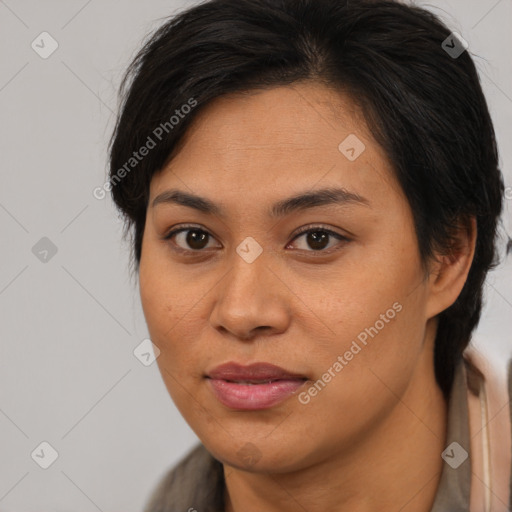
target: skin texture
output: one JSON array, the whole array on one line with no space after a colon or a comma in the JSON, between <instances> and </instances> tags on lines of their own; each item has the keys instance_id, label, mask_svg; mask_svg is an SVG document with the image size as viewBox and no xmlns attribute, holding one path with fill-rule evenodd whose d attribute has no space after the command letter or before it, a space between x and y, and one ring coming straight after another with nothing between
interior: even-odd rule
<instances>
[{"instance_id":1,"label":"skin texture","mask_svg":"<svg viewBox=\"0 0 512 512\"><path fill-rule=\"evenodd\" d=\"M162 352L157 360L167 389L182 415L212 455L225 465L227 512L326 510L428 512L432 506L442 468L446 435L447 405L434 378L433 349L438 313L453 304L463 287L473 257L476 228L460 236L460 252L431 263L428 276L421 265L411 210L397 182L385 153L371 137L361 114L348 97L313 81L216 99L194 121L182 150L152 179L139 274L142 305L152 341ZM306 405L295 394L271 409L256 411L231 410L214 398L204 374L220 364L231 361L240 363L269 362L310 378L300 391L308 390L348 350L361 332L372 326L397 302L402 308ZM272 219L267 212L273 203L294 195L327 187L342 187L367 199L369 204L324 205ZM212 215L178 204L151 205L156 196L171 188L205 197L222 207L223 215ZM167 232L188 223L210 234L201 253L186 243L186 232L164 241ZM295 235L300 227L321 227L349 238L347 242L330 237L320 251L308 242L308 234ZM358 158L351 162L337 147L351 133L366 145ZM235 250L250 235L264 250L254 262L248 264Z\"/></svg>"}]
</instances>

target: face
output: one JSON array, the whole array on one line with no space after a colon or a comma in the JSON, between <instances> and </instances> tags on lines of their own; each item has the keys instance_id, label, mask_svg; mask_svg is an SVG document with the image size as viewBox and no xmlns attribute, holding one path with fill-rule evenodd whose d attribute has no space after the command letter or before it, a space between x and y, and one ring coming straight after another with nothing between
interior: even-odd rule
<instances>
[{"instance_id":1,"label":"face","mask_svg":"<svg viewBox=\"0 0 512 512\"><path fill-rule=\"evenodd\" d=\"M211 103L193 123L181 152L152 179L139 272L142 304L151 339L161 351L157 361L169 393L186 421L211 453L225 464L254 471L292 471L318 462L338 451L347 453L384 423L420 369L429 366L433 348L425 343L425 324L433 312L418 250L411 211L382 149L372 139L361 115L349 98L318 84L304 83L243 95L226 96ZM214 374L217 366L232 362L243 366L264 362L280 367L287 374L269 384L231 383L227 380L248 380L235 373ZM203 202L189 200L184 194L203 198ZM264 380L265 370L249 380Z\"/></svg>"}]
</instances>

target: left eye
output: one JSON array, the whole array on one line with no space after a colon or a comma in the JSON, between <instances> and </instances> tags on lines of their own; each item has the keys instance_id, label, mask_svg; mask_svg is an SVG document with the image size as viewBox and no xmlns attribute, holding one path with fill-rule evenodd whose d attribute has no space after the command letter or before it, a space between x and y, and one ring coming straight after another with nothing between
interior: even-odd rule
<instances>
[{"instance_id":1,"label":"left eye","mask_svg":"<svg viewBox=\"0 0 512 512\"><path fill-rule=\"evenodd\" d=\"M322 251L328 246L330 237L343 242L349 242L348 238L330 230L320 227L305 229L305 230L295 236L294 240L302 238L306 235L304 239L306 243L312 250L312 251L302 248L299 249L311 252Z\"/></svg>"},{"instance_id":2,"label":"left eye","mask_svg":"<svg viewBox=\"0 0 512 512\"><path fill-rule=\"evenodd\" d=\"M176 238L174 244L178 247L177 251L200 252L207 247L210 239L214 240L214 237L204 230L197 227L182 227L169 232L164 238L164 240L169 240ZM322 251L328 247L332 238L342 242L348 242L349 239L337 233L322 227L314 227L312 228L306 228L299 233L293 238L292 242L298 239L303 238L310 249L299 247L300 250L305 250L308 252L315 252ZM183 245L179 244L180 238Z\"/></svg>"}]
</instances>

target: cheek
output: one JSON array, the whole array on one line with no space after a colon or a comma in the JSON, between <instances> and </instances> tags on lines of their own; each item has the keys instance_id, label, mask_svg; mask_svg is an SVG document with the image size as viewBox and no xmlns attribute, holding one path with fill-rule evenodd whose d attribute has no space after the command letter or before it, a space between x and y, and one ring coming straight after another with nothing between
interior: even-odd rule
<instances>
[{"instance_id":1,"label":"cheek","mask_svg":"<svg viewBox=\"0 0 512 512\"><path fill-rule=\"evenodd\" d=\"M196 401L190 399L190 393L194 392L192 386L197 376L197 358L200 352L192 340L198 340L200 336L193 334L191 328L194 323L192 306L195 301L187 304L188 297L182 287L173 285L173 276L164 273L160 267L152 262L148 250L145 261L141 260L139 279L141 301L150 337L153 343L159 348L160 352L157 362L162 378L170 396L184 417L191 421L204 422L203 412ZM175 292L181 290L180 294Z\"/></svg>"},{"instance_id":2,"label":"cheek","mask_svg":"<svg viewBox=\"0 0 512 512\"><path fill-rule=\"evenodd\" d=\"M150 330L161 335L165 332L171 330L178 320L186 304L185 295L187 291L179 281L179 276L175 275L165 256L165 253L157 242L151 230L144 236L141 260L139 270L139 284L141 301L146 321Z\"/></svg>"},{"instance_id":3,"label":"cheek","mask_svg":"<svg viewBox=\"0 0 512 512\"><path fill-rule=\"evenodd\" d=\"M381 251L381 258L373 263L367 252L367 261L356 258L324 286L322 293L315 293L319 297L317 313L330 328L331 336L315 338L314 366L317 378L324 376L329 380L328 370L335 374L330 392L342 397L349 388L352 396L366 396L369 387L382 386L377 377L384 379L392 387L400 388L404 380L410 375L422 349L425 325L424 313L426 297L425 287L421 285L421 270L413 257L400 259L395 253L390 258L383 257ZM342 356L342 363L337 359Z\"/></svg>"},{"instance_id":4,"label":"cheek","mask_svg":"<svg viewBox=\"0 0 512 512\"><path fill-rule=\"evenodd\" d=\"M409 300L412 296L406 297L412 287L415 273L404 267L398 272L391 272L391 269L386 269L382 262L373 266L355 262L350 265L345 265L342 271L331 274L328 281L314 287L314 293L310 293L303 299L310 305L313 311L331 331L333 337L345 340L355 337L361 332L378 322L379 331L394 323L405 300ZM304 282L303 289L308 289L308 283ZM313 289L309 282L309 290Z\"/></svg>"},{"instance_id":5,"label":"cheek","mask_svg":"<svg viewBox=\"0 0 512 512\"><path fill-rule=\"evenodd\" d=\"M151 340L159 348L160 352L157 362L161 369L165 381L169 380L168 385L173 385L172 378L163 371L165 369L173 375L179 376L180 381L195 376L194 369L198 367L197 360L201 353L200 340L200 330L204 324L204 319L200 319L201 309L200 297L205 294L205 290L199 289L200 280L187 278L173 267L162 257L160 249L152 247L148 242L139 269L139 282L141 302Z\"/></svg>"},{"instance_id":6,"label":"cheek","mask_svg":"<svg viewBox=\"0 0 512 512\"><path fill-rule=\"evenodd\" d=\"M422 350L423 333L420 318L411 319L408 313L414 314L415 304L403 299L390 308L376 306L375 310L379 314L368 319L363 315L356 320L350 319L351 326L334 341L330 347L323 346L314 363L315 379L297 399L300 405L298 410L303 419L303 425L297 428L304 430L303 435L317 434L319 438L338 439L350 446L355 439L387 416L397 404L397 397L403 396L409 384ZM381 312L388 321L380 319Z\"/></svg>"},{"instance_id":7,"label":"cheek","mask_svg":"<svg viewBox=\"0 0 512 512\"><path fill-rule=\"evenodd\" d=\"M145 243L139 269L139 283L141 302L146 322L152 342L157 345L161 352L158 362L168 357L168 352L171 347L167 340L171 337L174 331L179 324L179 308L176 302L176 297L173 293L172 276L167 275L164 265L159 261L151 244Z\"/></svg>"}]
</instances>

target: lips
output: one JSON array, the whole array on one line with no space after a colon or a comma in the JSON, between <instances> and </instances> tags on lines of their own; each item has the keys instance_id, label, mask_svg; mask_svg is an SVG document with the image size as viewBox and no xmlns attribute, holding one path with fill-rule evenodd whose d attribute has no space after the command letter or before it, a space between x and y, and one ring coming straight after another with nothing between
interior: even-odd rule
<instances>
[{"instance_id":1,"label":"lips","mask_svg":"<svg viewBox=\"0 0 512 512\"><path fill-rule=\"evenodd\" d=\"M228 363L217 367L208 373L207 377L212 393L225 406L231 409L251 411L271 408L284 401L299 390L307 380L305 376L287 371L277 366L267 363L255 363L248 366L243 366L236 363Z\"/></svg>"},{"instance_id":2,"label":"lips","mask_svg":"<svg viewBox=\"0 0 512 512\"><path fill-rule=\"evenodd\" d=\"M277 366L267 363L254 363L248 366L244 366L231 362L219 366L210 371L207 376L208 378L248 384L257 384L266 383L278 380L306 380L306 376L287 371Z\"/></svg>"}]
</instances>

